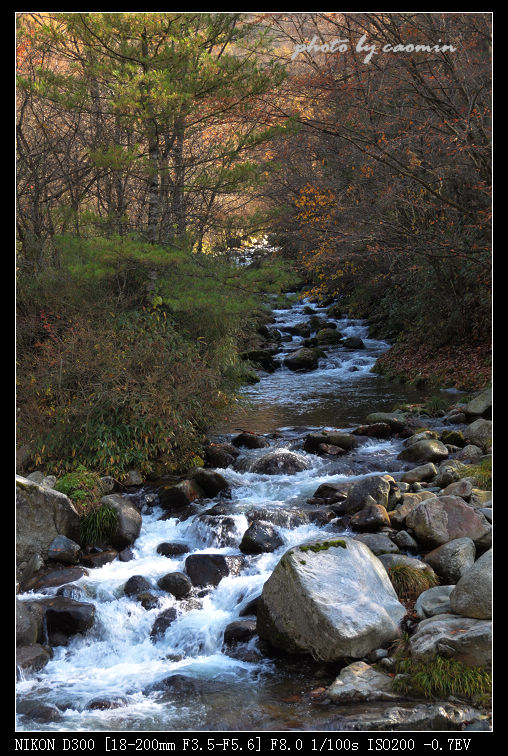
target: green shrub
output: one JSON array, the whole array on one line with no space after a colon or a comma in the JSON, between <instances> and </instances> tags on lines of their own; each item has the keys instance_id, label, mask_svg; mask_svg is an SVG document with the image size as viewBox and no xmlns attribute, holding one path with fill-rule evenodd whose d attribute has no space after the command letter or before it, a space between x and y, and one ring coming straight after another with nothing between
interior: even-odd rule
<instances>
[{"instance_id":1,"label":"green shrub","mask_svg":"<svg viewBox=\"0 0 508 756\"><path fill-rule=\"evenodd\" d=\"M69 497L73 502L81 507L85 507L98 498L99 494L98 486L99 476L97 473L88 470L81 464L76 466L74 470L68 473L58 480L55 485L55 490L63 493Z\"/></svg>"}]
</instances>

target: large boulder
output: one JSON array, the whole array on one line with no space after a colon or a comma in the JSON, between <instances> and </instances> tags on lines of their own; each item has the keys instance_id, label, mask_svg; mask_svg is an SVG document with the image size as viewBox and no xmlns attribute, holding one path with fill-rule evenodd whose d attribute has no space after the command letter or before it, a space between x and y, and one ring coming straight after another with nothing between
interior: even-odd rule
<instances>
[{"instance_id":1,"label":"large boulder","mask_svg":"<svg viewBox=\"0 0 508 756\"><path fill-rule=\"evenodd\" d=\"M469 666L478 666L490 664L492 659L492 621L461 617L454 614L439 614L422 621L418 625L415 632L410 639L410 649L411 655L416 661L429 662L439 655L448 658L452 658Z\"/></svg>"},{"instance_id":2,"label":"large boulder","mask_svg":"<svg viewBox=\"0 0 508 756\"><path fill-rule=\"evenodd\" d=\"M212 470L201 468L196 468L191 473L190 477L193 482L197 483L207 497L213 498L222 491L228 490L229 485L226 479L219 473Z\"/></svg>"},{"instance_id":3,"label":"large boulder","mask_svg":"<svg viewBox=\"0 0 508 756\"><path fill-rule=\"evenodd\" d=\"M449 452L445 445L440 441L435 439L424 439L415 442L403 449L398 456L398 459L411 462L439 462L445 459L449 456Z\"/></svg>"},{"instance_id":4,"label":"large boulder","mask_svg":"<svg viewBox=\"0 0 508 756\"><path fill-rule=\"evenodd\" d=\"M317 369L320 357L324 356L324 352L321 349L301 347L303 348L291 353L283 360L283 364L290 370L296 372L307 372Z\"/></svg>"},{"instance_id":5,"label":"large boulder","mask_svg":"<svg viewBox=\"0 0 508 756\"><path fill-rule=\"evenodd\" d=\"M414 468L403 474L401 477L402 482L406 482L410 484L417 482L428 481L432 480L437 474L437 469L431 461L425 464Z\"/></svg>"},{"instance_id":6,"label":"large boulder","mask_svg":"<svg viewBox=\"0 0 508 756\"><path fill-rule=\"evenodd\" d=\"M244 431L232 439L232 444L236 447L243 447L251 449L260 448L265 448L271 445L265 437L245 431Z\"/></svg>"},{"instance_id":7,"label":"large boulder","mask_svg":"<svg viewBox=\"0 0 508 756\"><path fill-rule=\"evenodd\" d=\"M285 474L294 474L309 469L310 465L305 457L295 452L282 448L278 448L257 459L250 467L248 471L260 474L276 475Z\"/></svg>"},{"instance_id":8,"label":"large boulder","mask_svg":"<svg viewBox=\"0 0 508 756\"><path fill-rule=\"evenodd\" d=\"M492 440L492 421L480 418L466 428L464 432L464 438L471 444L479 447L486 451L490 445Z\"/></svg>"},{"instance_id":9,"label":"large boulder","mask_svg":"<svg viewBox=\"0 0 508 756\"><path fill-rule=\"evenodd\" d=\"M46 559L50 545L58 535L63 535L78 543L80 537L79 530L80 518L70 499L64 494L52 489L39 485L20 476L16 476L16 576L18 581L23 582L29 562L35 558L42 562Z\"/></svg>"},{"instance_id":10,"label":"large boulder","mask_svg":"<svg viewBox=\"0 0 508 756\"><path fill-rule=\"evenodd\" d=\"M101 499L101 503L110 507L117 512L117 522L114 533L108 539L112 546L122 549L133 544L139 535L142 523L142 518L140 513L130 499L119 494L111 494Z\"/></svg>"},{"instance_id":11,"label":"large boulder","mask_svg":"<svg viewBox=\"0 0 508 756\"><path fill-rule=\"evenodd\" d=\"M453 612L462 616L480 619L490 619L492 615L492 550L490 549L481 556L461 577L450 596L450 602Z\"/></svg>"},{"instance_id":12,"label":"large boulder","mask_svg":"<svg viewBox=\"0 0 508 756\"><path fill-rule=\"evenodd\" d=\"M336 679L327 689L327 696L334 704L343 704L357 702L368 702L376 700L389 700L400 699L400 695L393 692L392 687L393 679L389 675L362 661L357 661L343 668Z\"/></svg>"},{"instance_id":13,"label":"large boulder","mask_svg":"<svg viewBox=\"0 0 508 756\"><path fill-rule=\"evenodd\" d=\"M394 432L402 431L405 427L406 423L406 414L394 412L395 413L376 412L369 414L366 418L366 422L370 424L381 423L387 423Z\"/></svg>"},{"instance_id":14,"label":"large boulder","mask_svg":"<svg viewBox=\"0 0 508 756\"><path fill-rule=\"evenodd\" d=\"M398 637L400 632L399 623L406 611L398 600L384 567L366 545L347 537L331 541L317 541L294 547L285 553L264 585L257 612L257 628L259 636L277 647L294 654L311 654L315 659L332 662L347 657L360 658Z\"/></svg>"},{"instance_id":15,"label":"large boulder","mask_svg":"<svg viewBox=\"0 0 508 756\"><path fill-rule=\"evenodd\" d=\"M492 526L481 513L466 504L460 497L448 496L440 496L424 500L407 515L406 522L407 527L421 544L431 549L459 538L469 538L478 545L483 545L491 532Z\"/></svg>"},{"instance_id":16,"label":"large boulder","mask_svg":"<svg viewBox=\"0 0 508 756\"><path fill-rule=\"evenodd\" d=\"M321 444L336 446L346 451L350 451L358 446L358 440L351 434L338 431L325 431L309 433L305 438L303 447L305 451L313 453L317 452Z\"/></svg>"},{"instance_id":17,"label":"large boulder","mask_svg":"<svg viewBox=\"0 0 508 756\"><path fill-rule=\"evenodd\" d=\"M455 539L446 543L427 553L423 560L430 565L443 582L449 585L455 585L460 579L465 572L467 572L474 563L476 554L476 548L474 542L468 537Z\"/></svg>"},{"instance_id":18,"label":"large boulder","mask_svg":"<svg viewBox=\"0 0 508 756\"><path fill-rule=\"evenodd\" d=\"M490 415L492 406L492 387L487 387L467 403L464 408L464 411L467 416L475 416L486 417Z\"/></svg>"},{"instance_id":19,"label":"large boulder","mask_svg":"<svg viewBox=\"0 0 508 756\"><path fill-rule=\"evenodd\" d=\"M212 443L204 450L205 460L205 466L213 468L226 468L232 466L236 458L238 457L240 453L237 447L232 444L226 443Z\"/></svg>"},{"instance_id":20,"label":"large boulder","mask_svg":"<svg viewBox=\"0 0 508 756\"><path fill-rule=\"evenodd\" d=\"M62 637L67 638L78 633L84 633L93 626L95 617L95 606L91 603L78 601L68 597L60 596L57 596L40 600L45 610L45 620L50 642L53 645L62 645L61 640Z\"/></svg>"},{"instance_id":21,"label":"large boulder","mask_svg":"<svg viewBox=\"0 0 508 756\"><path fill-rule=\"evenodd\" d=\"M424 500L430 498L435 498L435 493L428 491L422 491L424 492L410 493L404 493L400 503L395 509L389 512L390 523L393 528L398 529L404 529L408 515L414 509Z\"/></svg>"},{"instance_id":22,"label":"large boulder","mask_svg":"<svg viewBox=\"0 0 508 756\"><path fill-rule=\"evenodd\" d=\"M395 483L394 479L388 475L374 475L362 479L358 481L348 490L346 499L343 508L344 513L351 514L361 511L365 507L374 503L381 506L386 510L388 507L388 502L391 488Z\"/></svg>"},{"instance_id":23,"label":"large boulder","mask_svg":"<svg viewBox=\"0 0 508 756\"><path fill-rule=\"evenodd\" d=\"M192 554L185 559L185 570L193 585L199 587L204 587L209 585L216 586L222 578L228 575L230 571L226 557L221 554Z\"/></svg>"},{"instance_id":24,"label":"large boulder","mask_svg":"<svg viewBox=\"0 0 508 756\"><path fill-rule=\"evenodd\" d=\"M186 508L194 501L204 496L204 492L197 482L192 480L183 480L178 483L161 486L158 490L159 503L161 507L169 512L177 511Z\"/></svg>"},{"instance_id":25,"label":"large boulder","mask_svg":"<svg viewBox=\"0 0 508 756\"><path fill-rule=\"evenodd\" d=\"M244 534L240 546L240 550L246 554L258 554L267 552L270 553L282 546L284 542L273 526L270 523L257 520L252 523Z\"/></svg>"}]
</instances>

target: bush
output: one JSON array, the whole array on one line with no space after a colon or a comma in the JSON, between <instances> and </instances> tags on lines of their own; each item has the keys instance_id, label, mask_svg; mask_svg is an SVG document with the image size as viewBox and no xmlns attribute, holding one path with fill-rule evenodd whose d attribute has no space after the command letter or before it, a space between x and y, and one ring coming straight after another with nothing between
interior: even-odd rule
<instances>
[{"instance_id":1,"label":"bush","mask_svg":"<svg viewBox=\"0 0 508 756\"><path fill-rule=\"evenodd\" d=\"M63 237L55 239L61 263L60 270L48 268L35 277L20 275L18 290L18 442L29 450L26 466L44 466L58 475L75 470L77 462L88 469L119 477L132 467L147 475L161 462L168 471L181 472L200 452L206 432L233 401L235 392L247 379L249 367L239 357L238 345L256 322L261 310L259 290L278 292L288 278L281 265L260 266L254 270L236 268L225 259L145 244L133 238L86 239Z\"/></svg>"}]
</instances>

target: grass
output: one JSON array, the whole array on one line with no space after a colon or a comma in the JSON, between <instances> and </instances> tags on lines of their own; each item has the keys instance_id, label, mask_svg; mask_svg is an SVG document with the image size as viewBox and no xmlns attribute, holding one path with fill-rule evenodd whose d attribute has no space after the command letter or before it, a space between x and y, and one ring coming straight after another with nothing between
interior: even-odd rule
<instances>
[{"instance_id":1,"label":"grass","mask_svg":"<svg viewBox=\"0 0 508 756\"><path fill-rule=\"evenodd\" d=\"M492 490L492 459L485 459L476 464L467 465L465 470L461 471L460 476L461 478L466 477L474 478L479 488L486 490Z\"/></svg>"},{"instance_id":2,"label":"grass","mask_svg":"<svg viewBox=\"0 0 508 756\"><path fill-rule=\"evenodd\" d=\"M82 543L92 545L107 542L108 538L113 534L117 526L118 520L118 512L106 503L101 505L82 517L80 524L80 534Z\"/></svg>"},{"instance_id":3,"label":"grass","mask_svg":"<svg viewBox=\"0 0 508 756\"><path fill-rule=\"evenodd\" d=\"M453 696L467 699L481 705L489 705L491 698L492 690L491 671L487 666L471 667L455 660L437 656L432 661L422 662L409 658L400 658L396 664L396 673L402 676L394 678L393 689L396 693L421 695L426 698L446 698Z\"/></svg>"},{"instance_id":4,"label":"grass","mask_svg":"<svg viewBox=\"0 0 508 756\"><path fill-rule=\"evenodd\" d=\"M388 569L388 574L397 595L400 599L409 600L414 600L424 591L438 584L438 580L432 573L403 564L396 564Z\"/></svg>"}]
</instances>

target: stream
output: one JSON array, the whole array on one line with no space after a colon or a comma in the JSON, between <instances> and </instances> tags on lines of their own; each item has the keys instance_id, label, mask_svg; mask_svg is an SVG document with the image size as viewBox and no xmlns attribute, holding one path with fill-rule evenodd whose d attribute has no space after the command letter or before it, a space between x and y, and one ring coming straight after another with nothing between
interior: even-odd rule
<instances>
[{"instance_id":1,"label":"stream","mask_svg":"<svg viewBox=\"0 0 508 756\"><path fill-rule=\"evenodd\" d=\"M271 447L291 449L306 459L309 468L295 474L266 475L248 471L253 461L271 450L242 448L234 467L219 470L231 487L231 498L201 501L198 512L183 520L173 517L165 520L154 489L147 485L130 494L143 514L142 530L133 547L134 558L126 563L116 560L89 572L74 584L80 589L79 600L93 602L96 608L95 626L85 635L74 636L66 646L55 646L52 660L41 670L18 681L17 731L256 731L323 730L336 728L338 712L312 701L311 690L331 683L340 669L301 658L283 658L259 649L256 636L237 652L223 646L224 631L258 595L285 550L306 540L344 533L333 522L320 526L311 522L292 529L277 527L284 543L276 552L244 557L240 568L211 589L194 588L189 597L179 600L157 587L157 579L170 572L183 572L187 553L169 558L156 553L160 542L179 542L187 545L190 553L240 555L239 544L248 524L246 513L259 508L281 510L308 508L306 502L321 483L350 481L369 474L388 472L396 478L405 468L396 458L403 444L401 439L379 440L362 436L359 448L342 457L322 457L302 451L303 436L312 430L326 428L354 429L372 411L392 410L397 402L421 400L421 392L370 372L378 356L389 347L386 342L370 339L365 321L338 318L335 322L342 335L362 337L366 348L351 350L340 346L328 347L316 371L296 374L283 367L272 373L260 373L261 381L244 389L248 407L233 413L217 429L213 440L228 441L242 428L267 435ZM147 609L123 592L124 584L133 575L143 575L151 584L151 591L160 599L157 607ZM309 305L317 315L325 315L325 310L305 301L274 312L276 329L307 320ZM55 705L61 713L58 720L40 724L23 713L33 701ZM160 637L152 638L150 632L158 614L171 607L177 607L177 617ZM217 516L215 527L198 517L219 501L228 507L227 525ZM56 593L57 588L18 595L21 600L42 598ZM282 354L297 349L302 338L296 336L282 344ZM107 708L90 705L96 699L109 701Z\"/></svg>"}]
</instances>

